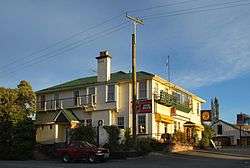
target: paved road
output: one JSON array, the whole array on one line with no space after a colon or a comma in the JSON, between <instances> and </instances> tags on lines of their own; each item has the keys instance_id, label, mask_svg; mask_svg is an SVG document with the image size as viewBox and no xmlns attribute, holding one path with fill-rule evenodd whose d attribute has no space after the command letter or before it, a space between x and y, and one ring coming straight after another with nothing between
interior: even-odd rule
<instances>
[{"instance_id":1,"label":"paved road","mask_svg":"<svg viewBox=\"0 0 250 168\"><path fill-rule=\"evenodd\" d=\"M170 154L166 155L156 154L152 154L149 156L142 158L131 159L123 160L112 160L105 163L90 164L88 163L75 163L65 164L58 161L0 161L0 167L3 168L86 168L127 168L131 167L136 168L250 168L250 160L242 160L242 158L231 158L227 156L222 156L218 158L216 155L202 156L202 157L193 153L186 154Z\"/></svg>"}]
</instances>

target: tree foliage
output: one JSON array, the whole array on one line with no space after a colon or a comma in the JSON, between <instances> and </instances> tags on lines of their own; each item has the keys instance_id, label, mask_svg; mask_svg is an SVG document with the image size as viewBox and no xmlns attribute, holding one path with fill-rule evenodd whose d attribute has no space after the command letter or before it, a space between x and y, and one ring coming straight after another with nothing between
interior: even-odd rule
<instances>
[{"instance_id":1,"label":"tree foliage","mask_svg":"<svg viewBox=\"0 0 250 168\"><path fill-rule=\"evenodd\" d=\"M1 87L0 90L0 116L4 117L8 116L11 121L15 123L25 120L27 117L35 112L36 98L35 94L32 89L31 85L26 81L21 81L19 85L18 85L16 89L5 88Z\"/></svg>"},{"instance_id":2,"label":"tree foliage","mask_svg":"<svg viewBox=\"0 0 250 168\"><path fill-rule=\"evenodd\" d=\"M135 140L133 138L131 134L131 129L130 128L126 128L125 130L124 137L125 138L123 142L124 146L124 150L127 151L128 151L134 148L135 144Z\"/></svg>"},{"instance_id":3,"label":"tree foliage","mask_svg":"<svg viewBox=\"0 0 250 168\"><path fill-rule=\"evenodd\" d=\"M35 113L35 108L36 98L35 94L32 89L31 85L25 81L21 81L17 88L13 89L8 88L0 87L0 152L1 150L0 157L2 159L27 159L31 157L32 153L33 146L35 141L35 131L33 123L29 116Z\"/></svg>"},{"instance_id":4,"label":"tree foliage","mask_svg":"<svg viewBox=\"0 0 250 168\"><path fill-rule=\"evenodd\" d=\"M202 148L206 148L210 146L210 140L213 138L214 134L214 130L210 127L208 125L204 125L204 130L202 134L202 138L200 142L200 147Z\"/></svg>"},{"instance_id":5,"label":"tree foliage","mask_svg":"<svg viewBox=\"0 0 250 168\"><path fill-rule=\"evenodd\" d=\"M89 126L80 125L79 127L72 130L71 131L71 140L84 141L86 141L92 144L95 144L95 140L96 134L95 129L93 127Z\"/></svg>"},{"instance_id":6,"label":"tree foliage","mask_svg":"<svg viewBox=\"0 0 250 168\"><path fill-rule=\"evenodd\" d=\"M120 141L119 143L120 137L120 130L117 126L113 125L109 126L104 126L103 128L105 129L109 136L108 139L108 146L111 152L116 152L120 150Z\"/></svg>"}]
</instances>

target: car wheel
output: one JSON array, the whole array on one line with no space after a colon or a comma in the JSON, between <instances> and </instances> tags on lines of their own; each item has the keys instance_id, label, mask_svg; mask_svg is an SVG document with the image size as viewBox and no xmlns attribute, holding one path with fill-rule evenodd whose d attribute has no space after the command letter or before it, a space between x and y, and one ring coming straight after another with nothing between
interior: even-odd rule
<instances>
[{"instance_id":1,"label":"car wheel","mask_svg":"<svg viewBox=\"0 0 250 168\"><path fill-rule=\"evenodd\" d=\"M94 163L95 161L95 156L94 155L90 155L88 158L88 162L90 163Z\"/></svg>"},{"instance_id":2,"label":"car wheel","mask_svg":"<svg viewBox=\"0 0 250 168\"><path fill-rule=\"evenodd\" d=\"M63 162L65 163L69 163L70 162L70 158L69 155L65 154L62 159Z\"/></svg>"}]
</instances>

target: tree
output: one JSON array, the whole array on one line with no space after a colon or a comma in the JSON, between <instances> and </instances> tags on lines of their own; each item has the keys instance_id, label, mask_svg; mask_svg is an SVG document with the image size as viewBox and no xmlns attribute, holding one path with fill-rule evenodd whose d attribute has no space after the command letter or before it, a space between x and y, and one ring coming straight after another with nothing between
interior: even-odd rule
<instances>
[{"instance_id":1,"label":"tree","mask_svg":"<svg viewBox=\"0 0 250 168\"><path fill-rule=\"evenodd\" d=\"M129 150L134 148L135 144L135 140L133 138L131 134L131 129L130 128L126 128L125 131L124 136L125 140L122 142L124 143L124 147L125 151L129 151Z\"/></svg>"},{"instance_id":2,"label":"tree","mask_svg":"<svg viewBox=\"0 0 250 168\"><path fill-rule=\"evenodd\" d=\"M210 127L208 125L204 125L204 130L202 134L202 138L200 142L200 147L202 148L206 148L210 146L210 140L213 138L214 134L214 130Z\"/></svg>"},{"instance_id":3,"label":"tree","mask_svg":"<svg viewBox=\"0 0 250 168\"><path fill-rule=\"evenodd\" d=\"M35 140L35 132L33 123L29 116L35 112L36 102L36 98L35 94L32 89L31 85L26 81L21 81L17 88L13 89L1 87L0 90L0 151L1 151L0 155L0 159L25 159L31 156L33 147Z\"/></svg>"},{"instance_id":4,"label":"tree","mask_svg":"<svg viewBox=\"0 0 250 168\"><path fill-rule=\"evenodd\" d=\"M21 81L17 87L16 89L5 88L1 87L0 90L0 116L9 116L11 120L15 123L25 120L31 114L35 113L36 107L36 98L35 94L32 89L31 85L26 81Z\"/></svg>"},{"instance_id":5,"label":"tree","mask_svg":"<svg viewBox=\"0 0 250 168\"><path fill-rule=\"evenodd\" d=\"M109 126L104 126L103 128L105 129L109 136L108 139L108 146L111 152L116 152L120 150L120 141L119 143L120 137L120 130L117 126L113 125Z\"/></svg>"},{"instance_id":6,"label":"tree","mask_svg":"<svg viewBox=\"0 0 250 168\"><path fill-rule=\"evenodd\" d=\"M89 126L80 125L79 127L72 130L71 131L71 140L84 141L86 141L92 144L95 144L95 140L96 134L95 129L93 127Z\"/></svg>"}]
</instances>

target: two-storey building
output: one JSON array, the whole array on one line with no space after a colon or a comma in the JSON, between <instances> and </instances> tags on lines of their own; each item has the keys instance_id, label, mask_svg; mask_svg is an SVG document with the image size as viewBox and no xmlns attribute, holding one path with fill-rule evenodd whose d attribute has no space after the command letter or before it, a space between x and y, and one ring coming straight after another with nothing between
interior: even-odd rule
<instances>
[{"instance_id":1,"label":"two-storey building","mask_svg":"<svg viewBox=\"0 0 250 168\"><path fill-rule=\"evenodd\" d=\"M86 77L74 80L45 89L36 92L38 104L37 120L36 122L38 127L36 137L37 142L44 143L53 143L66 141L69 129L73 128L80 123L87 125L97 126L99 120L102 120L104 125L117 125L120 129L132 128L132 90L131 73L120 72L111 73L111 55L106 51L102 51L97 58L97 76ZM203 128L200 118L200 112L201 106L205 101L199 97L172 83L156 75L146 72L141 71L137 73L137 112L136 119L138 136L145 136L160 139L162 134L169 133L171 134L178 130L185 132L188 136L192 137L195 131L200 139Z\"/></svg>"}]
</instances>

